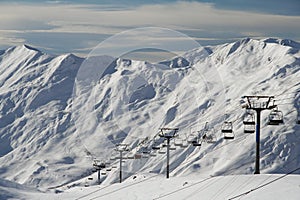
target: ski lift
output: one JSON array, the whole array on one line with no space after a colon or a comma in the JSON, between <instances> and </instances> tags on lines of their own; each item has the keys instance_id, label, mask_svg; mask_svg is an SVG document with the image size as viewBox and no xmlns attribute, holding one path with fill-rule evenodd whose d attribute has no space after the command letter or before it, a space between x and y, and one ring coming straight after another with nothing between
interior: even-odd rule
<instances>
[{"instance_id":1,"label":"ski lift","mask_svg":"<svg viewBox=\"0 0 300 200\"><path fill-rule=\"evenodd\" d=\"M213 129L209 130L208 122L206 122L206 123L203 130L201 131L199 131L199 135L202 135L202 141L204 141L208 143L214 143L218 140L217 139L215 135L215 130L212 128Z\"/></svg>"},{"instance_id":2,"label":"ski lift","mask_svg":"<svg viewBox=\"0 0 300 200\"><path fill-rule=\"evenodd\" d=\"M129 154L127 157L127 159L130 159L131 160L135 158L133 154Z\"/></svg>"},{"instance_id":3,"label":"ski lift","mask_svg":"<svg viewBox=\"0 0 300 200\"><path fill-rule=\"evenodd\" d=\"M246 116L245 116L243 121L244 127L244 133L255 133L255 118L254 113L247 112Z\"/></svg>"},{"instance_id":4,"label":"ski lift","mask_svg":"<svg viewBox=\"0 0 300 200\"><path fill-rule=\"evenodd\" d=\"M149 155L145 154L142 154L142 158L149 158Z\"/></svg>"},{"instance_id":5,"label":"ski lift","mask_svg":"<svg viewBox=\"0 0 300 200\"><path fill-rule=\"evenodd\" d=\"M154 145L152 146L152 150L159 150L160 148L159 144L157 143L159 142L154 142Z\"/></svg>"},{"instance_id":6,"label":"ski lift","mask_svg":"<svg viewBox=\"0 0 300 200\"><path fill-rule=\"evenodd\" d=\"M170 144L169 150L176 150L176 147L175 146L171 146Z\"/></svg>"},{"instance_id":7,"label":"ski lift","mask_svg":"<svg viewBox=\"0 0 300 200\"><path fill-rule=\"evenodd\" d=\"M198 135L200 134L195 135L197 134L192 134L188 136L187 141L188 143L193 145L193 146L197 147L202 145L202 142L201 137L200 139Z\"/></svg>"},{"instance_id":8,"label":"ski lift","mask_svg":"<svg viewBox=\"0 0 300 200\"><path fill-rule=\"evenodd\" d=\"M233 127L232 122L229 122L225 121L222 126L221 132L224 134L224 139L234 139Z\"/></svg>"},{"instance_id":9,"label":"ski lift","mask_svg":"<svg viewBox=\"0 0 300 200\"><path fill-rule=\"evenodd\" d=\"M93 173L97 172L97 169L93 168L92 171Z\"/></svg>"},{"instance_id":10,"label":"ski lift","mask_svg":"<svg viewBox=\"0 0 300 200\"><path fill-rule=\"evenodd\" d=\"M192 143L193 146L198 147L202 145L202 139L201 141L198 137L198 139Z\"/></svg>"},{"instance_id":11,"label":"ski lift","mask_svg":"<svg viewBox=\"0 0 300 200\"><path fill-rule=\"evenodd\" d=\"M183 142L182 143L182 139L178 138L175 138L174 141L174 146L176 147L177 146L181 147Z\"/></svg>"},{"instance_id":12,"label":"ski lift","mask_svg":"<svg viewBox=\"0 0 300 200\"><path fill-rule=\"evenodd\" d=\"M274 109L270 112L269 116L269 120L268 125L279 125L284 123L283 120L283 115L282 111L275 109Z\"/></svg>"},{"instance_id":13,"label":"ski lift","mask_svg":"<svg viewBox=\"0 0 300 200\"><path fill-rule=\"evenodd\" d=\"M88 180L93 180L93 177L88 177Z\"/></svg>"},{"instance_id":14,"label":"ski lift","mask_svg":"<svg viewBox=\"0 0 300 200\"><path fill-rule=\"evenodd\" d=\"M148 158L149 156L149 151L147 150L143 150L142 153L142 158Z\"/></svg>"},{"instance_id":15,"label":"ski lift","mask_svg":"<svg viewBox=\"0 0 300 200\"><path fill-rule=\"evenodd\" d=\"M188 142L187 141L183 141L181 147L182 148L187 148L188 146Z\"/></svg>"},{"instance_id":16,"label":"ski lift","mask_svg":"<svg viewBox=\"0 0 300 200\"><path fill-rule=\"evenodd\" d=\"M160 154L165 154L167 152L162 148L157 152Z\"/></svg>"},{"instance_id":17,"label":"ski lift","mask_svg":"<svg viewBox=\"0 0 300 200\"><path fill-rule=\"evenodd\" d=\"M101 175L105 176L106 174L106 172L101 172Z\"/></svg>"},{"instance_id":18,"label":"ski lift","mask_svg":"<svg viewBox=\"0 0 300 200\"><path fill-rule=\"evenodd\" d=\"M150 155L150 157L156 157L156 153L154 152L152 152L148 155Z\"/></svg>"},{"instance_id":19,"label":"ski lift","mask_svg":"<svg viewBox=\"0 0 300 200\"><path fill-rule=\"evenodd\" d=\"M214 133L216 132L212 131L212 133L206 133L202 136L202 140L208 143L214 143L218 140L217 139Z\"/></svg>"},{"instance_id":20,"label":"ski lift","mask_svg":"<svg viewBox=\"0 0 300 200\"><path fill-rule=\"evenodd\" d=\"M106 168L107 173L108 172L112 171L112 167L108 167L110 168Z\"/></svg>"},{"instance_id":21,"label":"ski lift","mask_svg":"<svg viewBox=\"0 0 300 200\"><path fill-rule=\"evenodd\" d=\"M197 143L197 136L194 134L192 134L188 136L187 141L189 144Z\"/></svg>"},{"instance_id":22,"label":"ski lift","mask_svg":"<svg viewBox=\"0 0 300 200\"><path fill-rule=\"evenodd\" d=\"M116 156L115 158L114 156L110 158L110 161L115 161L116 160Z\"/></svg>"}]
</instances>

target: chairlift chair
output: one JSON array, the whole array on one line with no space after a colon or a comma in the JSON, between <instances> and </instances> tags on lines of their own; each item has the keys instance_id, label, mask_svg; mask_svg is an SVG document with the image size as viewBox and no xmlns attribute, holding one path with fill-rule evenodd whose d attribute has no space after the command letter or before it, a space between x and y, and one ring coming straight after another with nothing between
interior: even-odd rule
<instances>
[{"instance_id":1,"label":"chairlift chair","mask_svg":"<svg viewBox=\"0 0 300 200\"><path fill-rule=\"evenodd\" d=\"M93 177L88 177L88 180L93 180Z\"/></svg>"},{"instance_id":2,"label":"chairlift chair","mask_svg":"<svg viewBox=\"0 0 300 200\"><path fill-rule=\"evenodd\" d=\"M176 150L176 147L171 145L170 144L169 150Z\"/></svg>"},{"instance_id":3,"label":"chairlift chair","mask_svg":"<svg viewBox=\"0 0 300 200\"><path fill-rule=\"evenodd\" d=\"M254 113L248 112L247 112L245 117L244 118L243 122L244 126L244 133L255 133L255 118Z\"/></svg>"},{"instance_id":4,"label":"chairlift chair","mask_svg":"<svg viewBox=\"0 0 300 200\"><path fill-rule=\"evenodd\" d=\"M115 161L116 159L116 157L112 157L111 156L110 161Z\"/></svg>"},{"instance_id":5,"label":"chairlift chair","mask_svg":"<svg viewBox=\"0 0 300 200\"><path fill-rule=\"evenodd\" d=\"M101 172L101 175L104 176L106 175L106 172Z\"/></svg>"},{"instance_id":6,"label":"chairlift chair","mask_svg":"<svg viewBox=\"0 0 300 200\"><path fill-rule=\"evenodd\" d=\"M152 146L152 150L159 150L161 148L158 146Z\"/></svg>"},{"instance_id":7,"label":"chairlift chair","mask_svg":"<svg viewBox=\"0 0 300 200\"><path fill-rule=\"evenodd\" d=\"M158 141L154 141L154 142L151 148L153 150L159 150L160 148L160 143Z\"/></svg>"},{"instance_id":8,"label":"chairlift chair","mask_svg":"<svg viewBox=\"0 0 300 200\"><path fill-rule=\"evenodd\" d=\"M213 134L215 133L209 133L211 134L207 134L203 136L202 137L203 140L208 143L216 143L217 139L215 135Z\"/></svg>"},{"instance_id":9,"label":"chairlift chair","mask_svg":"<svg viewBox=\"0 0 300 200\"><path fill-rule=\"evenodd\" d=\"M156 157L156 153L154 152L152 152L148 155L150 155L150 157Z\"/></svg>"},{"instance_id":10,"label":"chairlift chair","mask_svg":"<svg viewBox=\"0 0 300 200\"><path fill-rule=\"evenodd\" d=\"M106 168L107 173L108 172L112 171L112 167L108 167L110 168Z\"/></svg>"},{"instance_id":11,"label":"chairlift chair","mask_svg":"<svg viewBox=\"0 0 300 200\"><path fill-rule=\"evenodd\" d=\"M192 143L193 146L198 147L202 145L202 139L201 141L198 137L198 139Z\"/></svg>"},{"instance_id":12,"label":"chairlift chair","mask_svg":"<svg viewBox=\"0 0 300 200\"><path fill-rule=\"evenodd\" d=\"M269 115L269 120L268 125L279 125L284 123L283 120L283 115L282 111L275 109L271 111Z\"/></svg>"},{"instance_id":13,"label":"chairlift chair","mask_svg":"<svg viewBox=\"0 0 300 200\"><path fill-rule=\"evenodd\" d=\"M145 154L142 154L142 158L149 158L149 155Z\"/></svg>"},{"instance_id":14,"label":"chairlift chair","mask_svg":"<svg viewBox=\"0 0 300 200\"><path fill-rule=\"evenodd\" d=\"M234 139L234 135L232 122L229 122L225 121L222 126L221 132L224 134L224 139Z\"/></svg>"},{"instance_id":15,"label":"chairlift chair","mask_svg":"<svg viewBox=\"0 0 300 200\"><path fill-rule=\"evenodd\" d=\"M181 147L183 142L182 143L182 139L175 138L174 141L174 146L178 146Z\"/></svg>"},{"instance_id":16,"label":"chairlift chair","mask_svg":"<svg viewBox=\"0 0 300 200\"><path fill-rule=\"evenodd\" d=\"M135 158L136 157L132 154L130 154L127 156L128 157L126 158L131 160Z\"/></svg>"},{"instance_id":17,"label":"chairlift chair","mask_svg":"<svg viewBox=\"0 0 300 200\"><path fill-rule=\"evenodd\" d=\"M189 135L187 138L187 142L190 144L197 143L197 136L193 134Z\"/></svg>"},{"instance_id":18,"label":"chairlift chair","mask_svg":"<svg viewBox=\"0 0 300 200\"><path fill-rule=\"evenodd\" d=\"M185 141L183 141L181 147L182 148L187 148L188 147L188 143Z\"/></svg>"},{"instance_id":19,"label":"chairlift chair","mask_svg":"<svg viewBox=\"0 0 300 200\"><path fill-rule=\"evenodd\" d=\"M215 130L212 128L211 130L205 129L203 131L202 136L202 140L206 142L207 143L214 143L218 140L217 139L215 135Z\"/></svg>"},{"instance_id":20,"label":"chairlift chair","mask_svg":"<svg viewBox=\"0 0 300 200\"><path fill-rule=\"evenodd\" d=\"M300 114L297 119L297 124L300 124Z\"/></svg>"},{"instance_id":21,"label":"chairlift chair","mask_svg":"<svg viewBox=\"0 0 300 200\"><path fill-rule=\"evenodd\" d=\"M162 147L158 152L160 154L165 154L166 153L166 149L165 151Z\"/></svg>"}]
</instances>

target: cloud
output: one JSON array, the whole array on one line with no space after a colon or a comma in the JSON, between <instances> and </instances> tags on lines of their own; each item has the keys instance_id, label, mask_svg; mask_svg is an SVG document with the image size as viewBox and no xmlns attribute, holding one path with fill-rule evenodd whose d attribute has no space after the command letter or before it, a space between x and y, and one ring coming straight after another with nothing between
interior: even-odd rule
<instances>
[{"instance_id":1,"label":"cloud","mask_svg":"<svg viewBox=\"0 0 300 200\"><path fill-rule=\"evenodd\" d=\"M15 44L25 41L29 43L35 41L37 46L45 46L49 44L49 38L66 37L65 45L60 43L64 43L64 38L60 39L56 42L52 40L52 48L64 46L64 50L68 52L78 49L89 49L96 45L107 36L112 35L131 28L151 26L170 28L186 33L199 40L207 38L207 41L221 38L226 39L236 38L249 36L270 37L284 37L299 40L300 27L299 26L300 16L289 16L266 14L242 11L225 10L217 9L212 3L186 2L173 2L175 3L146 5L120 9L107 9L107 6L95 5L47 4L5 4L1 4L0 9L0 38L0 46L4 45L6 37L16 38ZM76 46L76 42L81 44Z\"/></svg>"}]
</instances>

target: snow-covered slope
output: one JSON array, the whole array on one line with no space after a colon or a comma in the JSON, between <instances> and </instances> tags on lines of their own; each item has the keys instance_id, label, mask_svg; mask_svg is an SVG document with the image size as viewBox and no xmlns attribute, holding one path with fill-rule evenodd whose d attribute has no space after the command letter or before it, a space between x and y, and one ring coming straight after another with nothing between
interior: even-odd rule
<instances>
[{"instance_id":1,"label":"snow-covered slope","mask_svg":"<svg viewBox=\"0 0 300 200\"><path fill-rule=\"evenodd\" d=\"M299 110L300 65L299 58L299 43L286 40L266 39L260 41L247 38L233 43L195 49L174 60L155 64L145 62L122 59L115 60L107 56L93 57L84 60L73 55L51 56L25 45L12 48L2 52L0 59L0 145L0 178L44 189L66 184L84 184L87 176L91 173L92 159L97 158L104 161L109 160L114 153L114 146L121 142L128 144L132 152L149 148L156 142L162 142L156 135L161 127L179 127L177 141L184 140L203 129L208 121L209 133L218 140L212 144L203 142L201 147L178 148L171 152L171 176L184 176L196 173L211 175L250 174L254 172L255 148L255 135L243 133L243 119L245 111L240 105L241 95L274 95L279 108L284 114L284 125L276 126L267 126L268 111L263 111L261 142L261 173L285 173L300 166L299 146L300 136L300 127L296 124L297 114ZM124 178L140 172L165 173L165 155L160 154L155 157L137 160L127 160L124 164ZM233 121L235 138L233 141L224 140L220 130L224 120ZM117 168L103 178L104 184L118 181ZM139 145L143 140L146 145Z\"/></svg>"}]
</instances>

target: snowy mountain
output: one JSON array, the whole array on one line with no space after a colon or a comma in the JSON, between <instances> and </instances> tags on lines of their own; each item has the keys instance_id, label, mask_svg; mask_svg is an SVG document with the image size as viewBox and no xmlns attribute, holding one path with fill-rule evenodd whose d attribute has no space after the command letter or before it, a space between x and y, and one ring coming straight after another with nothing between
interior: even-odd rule
<instances>
[{"instance_id":1,"label":"snowy mountain","mask_svg":"<svg viewBox=\"0 0 300 200\"><path fill-rule=\"evenodd\" d=\"M208 143L204 139L201 148L190 145L185 148L177 148L171 151L170 160L171 177L182 177L196 174L213 175L252 174L254 170L255 152L255 134L245 134L243 120L246 111L241 105L241 97L247 95L273 95L280 110L284 113L284 124L277 126L267 125L269 111L263 111L261 130L261 173L286 173L300 166L299 146L300 136L300 126L296 123L300 105L299 84L300 72L299 43L288 40L272 39L256 40L247 38L236 42L215 46L209 46L192 50L172 60L154 64L142 61L123 59L115 59L107 56L91 57L83 59L70 54L58 56L48 55L26 45L14 47L0 52L0 59L0 174L1 180L15 182L25 187L30 186L45 190L63 185L84 185L91 172L94 157L104 162L116 155L114 149L118 143L128 144L129 152L124 154L125 157L141 151L150 151L154 145L163 145L163 141L158 135L160 127L179 127L178 136L172 143L183 143L197 135L206 133L215 139L216 143ZM156 154L158 156L133 160L127 159L123 165L124 179L136 174L144 173L165 174L166 154ZM234 140L225 140L221 129L224 121L233 122ZM117 168L102 178L103 184L118 182ZM95 184L95 175L91 184Z\"/></svg>"}]
</instances>

